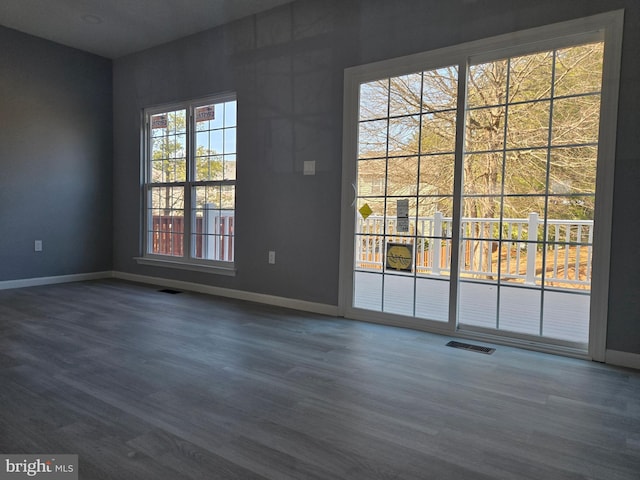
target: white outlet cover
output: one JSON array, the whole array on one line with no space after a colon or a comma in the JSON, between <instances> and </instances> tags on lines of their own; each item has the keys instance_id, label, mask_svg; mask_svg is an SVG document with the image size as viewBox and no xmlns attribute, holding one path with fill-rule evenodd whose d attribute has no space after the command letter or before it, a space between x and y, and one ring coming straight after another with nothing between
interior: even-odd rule
<instances>
[{"instance_id":1,"label":"white outlet cover","mask_svg":"<svg viewBox=\"0 0 640 480\"><path fill-rule=\"evenodd\" d=\"M303 172L304 175L315 175L315 161L304 161Z\"/></svg>"}]
</instances>

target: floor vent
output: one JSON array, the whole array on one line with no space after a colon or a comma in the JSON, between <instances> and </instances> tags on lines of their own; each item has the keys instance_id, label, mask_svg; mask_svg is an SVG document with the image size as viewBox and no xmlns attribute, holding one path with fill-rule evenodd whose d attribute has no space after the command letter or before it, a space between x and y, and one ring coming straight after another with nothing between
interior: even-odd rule
<instances>
[{"instance_id":1,"label":"floor vent","mask_svg":"<svg viewBox=\"0 0 640 480\"><path fill-rule=\"evenodd\" d=\"M183 293L181 291L170 289L162 289L157 291L159 291L161 293L173 294L172 295Z\"/></svg>"},{"instance_id":2,"label":"floor vent","mask_svg":"<svg viewBox=\"0 0 640 480\"><path fill-rule=\"evenodd\" d=\"M450 341L445 345L451 347L456 348L473 351L486 354L491 354L496 350L493 348L485 347L471 344L458 342L454 341Z\"/></svg>"}]
</instances>

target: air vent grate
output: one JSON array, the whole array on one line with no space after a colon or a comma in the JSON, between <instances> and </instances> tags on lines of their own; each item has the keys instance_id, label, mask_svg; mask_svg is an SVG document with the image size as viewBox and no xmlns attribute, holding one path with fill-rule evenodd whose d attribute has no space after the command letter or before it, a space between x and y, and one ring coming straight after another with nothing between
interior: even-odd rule
<instances>
[{"instance_id":1,"label":"air vent grate","mask_svg":"<svg viewBox=\"0 0 640 480\"><path fill-rule=\"evenodd\" d=\"M445 345L450 347L457 348L487 354L492 354L496 349L492 348L454 341L450 341Z\"/></svg>"}]
</instances>

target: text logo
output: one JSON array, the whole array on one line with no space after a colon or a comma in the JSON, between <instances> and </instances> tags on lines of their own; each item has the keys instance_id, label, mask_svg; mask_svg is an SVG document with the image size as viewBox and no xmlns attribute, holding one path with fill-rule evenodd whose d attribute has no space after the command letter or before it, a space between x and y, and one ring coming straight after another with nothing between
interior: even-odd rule
<instances>
[{"instance_id":1,"label":"text logo","mask_svg":"<svg viewBox=\"0 0 640 480\"><path fill-rule=\"evenodd\" d=\"M65 454L55 455L26 455L15 454L11 455L0 455L0 480L40 479L53 480L78 480L78 456Z\"/></svg>"}]
</instances>

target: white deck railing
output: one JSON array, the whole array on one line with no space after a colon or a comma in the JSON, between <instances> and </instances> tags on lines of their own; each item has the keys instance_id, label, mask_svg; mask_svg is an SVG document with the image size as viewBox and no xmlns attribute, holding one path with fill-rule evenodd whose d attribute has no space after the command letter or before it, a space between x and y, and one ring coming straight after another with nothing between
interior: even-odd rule
<instances>
[{"instance_id":1,"label":"white deck railing","mask_svg":"<svg viewBox=\"0 0 640 480\"><path fill-rule=\"evenodd\" d=\"M547 219L545 236L541 235L545 225L537 213L531 213L528 218L461 218L462 235L460 257L462 276L480 278L497 278L499 267L501 279L533 285L542 281L543 259L545 265L544 280L547 284L575 288L586 288L590 285L593 231L593 221ZM444 217L439 211L432 217L421 217L410 223L410 231L405 233L397 232L395 218L387 218L386 222L382 216L371 216L366 219L358 218L355 256L356 268L368 270L383 270L385 242L414 244L415 269L417 274L435 276L450 275L452 217ZM541 238L546 239L546 252L542 251Z\"/></svg>"}]
</instances>

